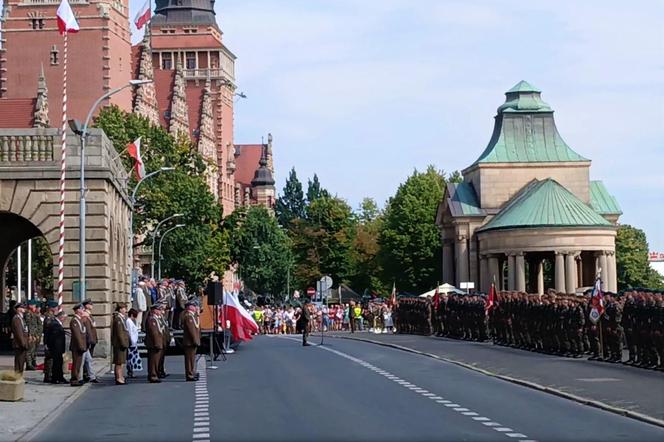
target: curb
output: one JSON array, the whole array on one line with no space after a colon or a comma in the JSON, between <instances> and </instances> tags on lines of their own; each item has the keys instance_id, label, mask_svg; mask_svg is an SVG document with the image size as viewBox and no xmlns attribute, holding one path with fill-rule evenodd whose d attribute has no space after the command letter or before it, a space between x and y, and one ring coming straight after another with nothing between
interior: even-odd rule
<instances>
[{"instance_id":1,"label":"curb","mask_svg":"<svg viewBox=\"0 0 664 442\"><path fill-rule=\"evenodd\" d=\"M42 420L34 427L18 437L15 441L20 442L27 442L32 440L36 437L56 420L66 409L86 391L90 388L90 384L87 383L77 389L73 394L68 397ZM106 374L109 370L108 365L105 361L100 369L95 372L96 377Z\"/></svg>"},{"instance_id":2,"label":"curb","mask_svg":"<svg viewBox=\"0 0 664 442\"><path fill-rule=\"evenodd\" d=\"M377 341L365 338L358 337L332 336L332 338L359 341L396 349L432 358L441 361L453 364L476 372L512 383L540 391L610 412L664 428L664 421L644 414L628 410L610 405L603 402L564 392L554 388L548 387L532 382L496 373L459 361L395 344Z\"/></svg>"}]
</instances>

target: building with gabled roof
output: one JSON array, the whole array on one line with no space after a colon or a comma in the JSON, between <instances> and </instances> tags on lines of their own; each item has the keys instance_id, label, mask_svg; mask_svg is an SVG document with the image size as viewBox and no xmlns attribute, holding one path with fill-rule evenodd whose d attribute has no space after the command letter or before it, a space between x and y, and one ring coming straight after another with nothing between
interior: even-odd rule
<instances>
[{"instance_id":1,"label":"building with gabled roof","mask_svg":"<svg viewBox=\"0 0 664 442\"><path fill-rule=\"evenodd\" d=\"M440 229L443 251L443 282L459 285L463 282L474 282L476 287L486 292L494 280L499 289L542 294L549 287L560 293L574 293L581 287L592 286L598 271L606 291L617 291L615 251L616 224L622 212L616 200L601 181L590 181L591 161L577 153L563 140L556 126L552 108L542 100L541 91L522 80L506 93L506 101L498 108L491 140L477 160L463 171L463 183L449 183L439 205L436 222Z\"/></svg>"}]
</instances>

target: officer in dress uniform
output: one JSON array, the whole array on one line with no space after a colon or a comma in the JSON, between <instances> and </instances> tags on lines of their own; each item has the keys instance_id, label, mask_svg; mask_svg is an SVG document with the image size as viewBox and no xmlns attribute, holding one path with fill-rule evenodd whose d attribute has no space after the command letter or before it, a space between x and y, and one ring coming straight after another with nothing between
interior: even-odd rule
<instances>
[{"instance_id":1,"label":"officer in dress uniform","mask_svg":"<svg viewBox=\"0 0 664 442\"><path fill-rule=\"evenodd\" d=\"M44 351L45 355L44 360L44 383L49 383L56 378L53 377L53 358L50 346L51 338L51 328L56 318L58 307L57 301L47 301L48 312L44 315L43 330Z\"/></svg>"},{"instance_id":2,"label":"officer in dress uniform","mask_svg":"<svg viewBox=\"0 0 664 442\"><path fill-rule=\"evenodd\" d=\"M160 304L154 304L146 321L146 327L145 344L148 351L148 379L150 383L158 383L162 382L159 377L158 368L164 347L164 324L161 317L162 313Z\"/></svg>"},{"instance_id":3,"label":"officer in dress uniform","mask_svg":"<svg viewBox=\"0 0 664 442\"><path fill-rule=\"evenodd\" d=\"M16 312L11 322L12 340L12 346L15 352L14 367L15 372L22 374L25 368L29 343L29 338L28 327L25 321L26 304L22 303L17 303L14 308Z\"/></svg>"},{"instance_id":4,"label":"officer in dress uniform","mask_svg":"<svg viewBox=\"0 0 664 442\"><path fill-rule=\"evenodd\" d=\"M197 350L201 343L200 323L197 314L197 304L194 302L186 302L184 311L180 316L180 327L183 331L183 344L186 381L194 381L198 380L199 376L196 372L195 362Z\"/></svg>"},{"instance_id":5,"label":"officer in dress uniform","mask_svg":"<svg viewBox=\"0 0 664 442\"><path fill-rule=\"evenodd\" d=\"M45 338L45 343L48 347L52 361L51 365L52 369L50 376L50 383L55 384L64 384L68 383L63 374L63 355L66 350L66 338L63 323L67 315L63 310L54 315L49 324L48 339Z\"/></svg>"},{"instance_id":6,"label":"officer in dress uniform","mask_svg":"<svg viewBox=\"0 0 664 442\"><path fill-rule=\"evenodd\" d=\"M165 359L166 353L170 346L171 337L171 333L169 319L168 315L171 310L171 306L167 304L166 305L162 304L161 309L162 314L159 317L162 322L163 332L163 349L160 356L158 367L158 375L161 380L169 376L165 371Z\"/></svg>"},{"instance_id":7,"label":"officer in dress uniform","mask_svg":"<svg viewBox=\"0 0 664 442\"><path fill-rule=\"evenodd\" d=\"M96 327L96 323L93 316L93 303L89 298L82 303L84 310L83 318L84 324L88 333L88 350L85 352L83 362L83 382L100 383L100 382L96 377L93 370L93 362L92 358L94 354L95 347L98 342L98 337Z\"/></svg>"},{"instance_id":8,"label":"officer in dress uniform","mask_svg":"<svg viewBox=\"0 0 664 442\"><path fill-rule=\"evenodd\" d=\"M70 322L70 330L71 336L70 349L72 356L72 365L70 385L75 387L82 386L83 382L79 378L84 354L87 350L87 331L82 317L84 308L82 304L74 305L74 316Z\"/></svg>"},{"instance_id":9,"label":"officer in dress uniform","mask_svg":"<svg viewBox=\"0 0 664 442\"><path fill-rule=\"evenodd\" d=\"M113 349L113 360L116 385L126 385L126 381L124 377L124 366L127 360L127 351L129 347L129 334L126 322L127 305L124 303L119 303L116 307L116 311L113 316L111 327L111 341Z\"/></svg>"}]
</instances>

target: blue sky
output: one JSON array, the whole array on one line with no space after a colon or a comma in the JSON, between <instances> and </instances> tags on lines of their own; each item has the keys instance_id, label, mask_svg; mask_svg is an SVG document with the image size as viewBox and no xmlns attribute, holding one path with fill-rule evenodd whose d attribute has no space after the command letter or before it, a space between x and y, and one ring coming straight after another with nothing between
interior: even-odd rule
<instances>
[{"instance_id":1,"label":"blue sky","mask_svg":"<svg viewBox=\"0 0 664 442\"><path fill-rule=\"evenodd\" d=\"M603 180L624 209L622 221L646 230L652 250L664 250L664 231L659 224L664 213L664 36L661 25L664 18L664 1L575 1L319 0L216 0L216 11L226 44L237 56L237 85L249 98L236 103L236 142L257 142L266 132L273 132L278 185L280 191L288 171L293 165L303 180L317 172L323 185L356 207L364 196L374 197L381 205L413 171L431 164L448 172L466 167L478 157L490 139L496 109L504 100L504 92L523 78L538 87L555 112L558 128L567 143L580 154L593 160L590 177ZM131 0L131 17L142 0Z\"/></svg>"}]
</instances>

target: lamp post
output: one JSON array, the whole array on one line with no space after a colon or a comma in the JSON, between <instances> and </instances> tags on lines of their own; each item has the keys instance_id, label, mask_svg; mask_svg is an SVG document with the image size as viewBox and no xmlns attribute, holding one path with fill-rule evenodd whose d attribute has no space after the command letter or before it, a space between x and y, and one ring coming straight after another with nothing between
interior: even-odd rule
<instances>
[{"instance_id":1,"label":"lamp post","mask_svg":"<svg viewBox=\"0 0 664 442\"><path fill-rule=\"evenodd\" d=\"M174 218L184 216L182 213L178 213L164 219L158 223L152 234L151 261L151 272L150 274L152 278L154 278L154 274L155 254L154 256L155 248L155 239L162 224Z\"/></svg>"},{"instance_id":2,"label":"lamp post","mask_svg":"<svg viewBox=\"0 0 664 442\"><path fill-rule=\"evenodd\" d=\"M161 279L161 258L162 258L161 254L162 242L168 233L178 228L184 227L186 225L184 224L177 224L169 229L160 237L158 249L159 260L158 263L158 279Z\"/></svg>"},{"instance_id":3,"label":"lamp post","mask_svg":"<svg viewBox=\"0 0 664 442\"><path fill-rule=\"evenodd\" d=\"M93 114L96 109L103 101L127 88L144 84L151 83L153 80L131 80L126 84L110 91L98 98L93 104L88 113L83 126L76 120L69 120L69 125L72 131L80 137L81 150L80 151L80 194L79 203L80 207L79 228L79 301L85 300L85 286L86 272L85 265L86 245L85 241L86 219L85 178L85 146L88 134L89 124Z\"/></svg>"},{"instance_id":4,"label":"lamp post","mask_svg":"<svg viewBox=\"0 0 664 442\"><path fill-rule=\"evenodd\" d=\"M164 167L148 174L138 181L132 193L130 202L131 206L130 209L129 232L129 261L130 267L131 289L130 298L133 297L136 285L136 279L134 273L134 263L133 244L134 240L133 219L134 207L136 203L136 195L142 183L148 179L162 172L176 170L172 167Z\"/></svg>"}]
</instances>

